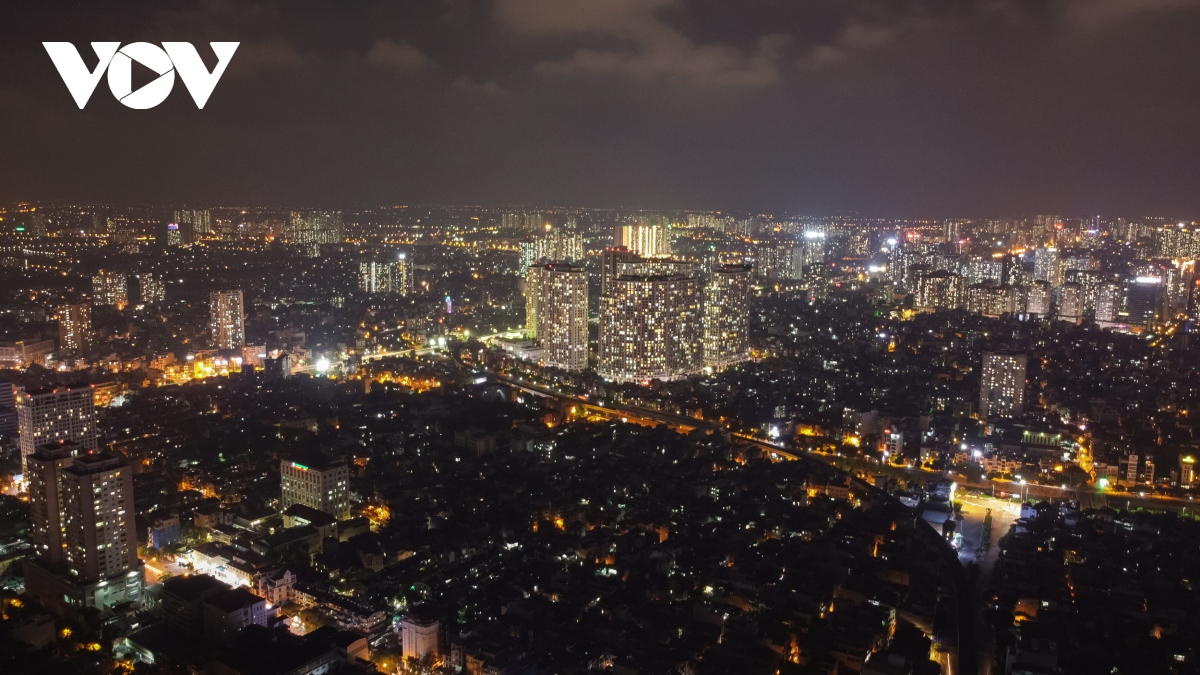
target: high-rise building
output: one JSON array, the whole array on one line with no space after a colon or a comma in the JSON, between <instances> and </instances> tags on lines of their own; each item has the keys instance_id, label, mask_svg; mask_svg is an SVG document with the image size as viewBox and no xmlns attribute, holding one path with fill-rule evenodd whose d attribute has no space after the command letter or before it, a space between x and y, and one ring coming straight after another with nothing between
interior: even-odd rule
<instances>
[{"instance_id":1,"label":"high-rise building","mask_svg":"<svg viewBox=\"0 0 1200 675\"><path fill-rule=\"evenodd\" d=\"M934 272L934 267L929 261L933 258L917 252L907 252L904 257L905 261L903 275L901 283L907 291L916 294L918 285L922 278Z\"/></svg>"},{"instance_id":2,"label":"high-rise building","mask_svg":"<svg viewBox=\"0 0 1200 675\"><path fill-rule=\"evenodd\" d=\"M818 230L806 230L800 244L803 249L802 258L802 274L807 277L820 276L824 275L828 245L826 232Z\"/></svg>"},{"instance_id":3,"label":"high-rise building","mask_svg":"<svg viewBox=\"0 0 1200 675\"><path fill-rule=\"evenodd\" d=\"M211 234L213 230L211 214L211 210L178 210L174 212L174 223L182 227L186 227L190 234L195 235ZM193 243L190 240L186 243Z\"/></svg>"},{"instance_id":4,"label":"high-rise building","mask_svg":"<svg viewBox=\"0 0 1200 675\"><path fill-rule=\"evenodd\" d=\"M988 352L982 355L979 416L984 419L991 417L1010 417L1019 415L1023 409L1027 357L1023 355L1010 355Z\"/></svg>"},{"instance_id":5,"label":"high-rise building","mask_svg":"<svg viewBox=\"0 0 1200 675\"><path fill-rule=\"evenodd\" d=\"M546 223L544 222L540 213L504 213L501 217L501 227L507 229L517 229L535 233L541 231Z\"/></svg>"},{"instance_id":6,"label":"high-rise building","mask_svg":"<svg viewBox=\"0 0 1200 675\"><path fill-rule=\"evenodd\" d=\"M414 292L413 267L406 253L390 254L383 258L373 258L359 262L359 290L368 293L376 293L406 295Z\"/></svg>"},{"instance_id":7,"label":"high-rise building","mask_svg":"<svg viewBox=\"0 0 1200 675\"><path fill-rule=\"evenodd\" d=\"M791 242L765 242L755 246L754 271L760 278L776 280L797 280L802 278L804 270L804 258L803 247Z\"/></svg>"},{"instance_id":8,"label":"high-rise building","mask_svg":"<svg viewBox=\"0 0 1200 675\"><path fill-rule=\"evenodd\" d=\"M85 451L78 443L64 439L56 441L39 446L35 452L25 458L31 523L31 537L36 555L48 561L56 563L65 559L65 527L66 523L61 486L62 470L74 463L75 458Z\"/></svg>"},{"instance_id":9,"label":"high-rise building","mask_svg":"<svg viewBox=\"0 0 1200 675\"><path fill-rule=\"evenodd\" d=\"M1048 241L1052 241L1055 237L1056 230L1063 226L1062 220L1059 216L1053 215L1040 215L1034 217L1033 221L1032 230L1033 243L1039 246Z\"/></svg>"},{"instance_id":10,"label":"high-rise building","mask_svg":"<svg viewBox=\"0 0 1200 675\"><path fill-rule=\"evenodd\" d=\"M184 234L191 231L187 230L181 228L180 224L173 222L166 224L165 237L165 243L167 247L179 247L193 242L189 239L186 243L184 240Z\"/></svg>"},{"instance_id":11,"label":"high-rise building","mask_svg":"<svg viewBox=\"0 0 1200 675\"><path fill-rule=\"evenodd\" d=\"M542 262L568 262L582 260L584 256L583 238L581 233L565 228L557 228L547 224L541 232L520 243L520 272L523 276L530 266Z\"/></svg>"},{"instance_id":12,"label":"high-rise building","mask_svg":"<svg viewBox=\"0 0 1200 675\"><path fill-rule=\"evenodd\" d=\"M46 213L42 211L35 211L29 215L29 226L28 233L34 237L46 237L48 233L48 227L49 221Z\"/></svg>"},{"instance_id":13,"label":"high-rise building","mask_svg":"<svg viewBox=\"0 0 1200 675\"><path fill-rule=\"evenodd\" d=\"M588 362L588 280L586 270L582 267L554 263L531 267L527 275L527 293L537 294L532 300L527 299L527 321L531 315L534 326L533 334L539 341L544 351L543 359L547 365L573 371L585 370ZM528 308L531 304L533 309L530 315Z\"/></svg>"},{"instance_id":14,"label":"high-rise building","mask_svg":"<svg viewBox=\"0 0 1200 675\"><path fill-rule=\"evenodd\" d=\"M1019 256L1009 255L1003 259L1004 274L1002 279L1002 283L1012 286L1021 286L1030 281L1024 267L1023 262Z\"/></svg>"},{"instance_id":15,"label":"high-rise building","mask_svg":"<svg viewBox=\"0 0 1200 675\"><path fill-rule=\"evenodd\" d=\"M1044 281L1050 284L1052 288L1057 288L1061 283L1061 274L1059 254L1059 250L1054 247L1044 246L1036 249L1034 256L1034 281Z\"/></svg>"},{"instance_id":16,"label":"high-rise building","mask_svg":"<svg viewBox=\"0 0 1200 675\"><path fill-rule=\"evenodd\" d=\"M134 517L132 470L122 457L106 453L79 454L70 465L63 468L61 478L62 502L65 519L65 560L82 579L95 580L106 579L126 574L138 567L136 535Z\"/></svg>"},{"instance_id":17,"label":"high-rise building","mask_svg":"<svg viewBox=\"0 0 1200 675\"><path fill-rule=\"evenodd\" d=\"M702 353L699 337L701 320L698 296L698 280L693 277L677 275L642 276L622 275L610 280L610 292L600 298L600 329L599 374L608 379L620 381L672 380L695 373L702 367Z\"/></svg>"},{"instance_id":18,"label":"high-rise building","mask_svg":"<svg viewBox=\"0 0 1200 675\"><path fill-rule=\"evenodd\" d=\"M667 227L659 225L637 224L622 225L618 230L619 236L618 246L623 246L643 257L667 256L671 254L669 231Z\"/></svg>"},{"instance_id":19,"label":"high-rise building","mask_svg":"<svg viewBox=\"0 0 1200 675\"><path fill-rule=\"evenodd\" d=\"M73 441L89 451L97 447L96 415L93 390L89 385L48 389L35 389L19 393L16 398L21 454L23 460L44 444L63 439Z\"/></svg>"},{"instance_id":20,"label":"high-rise building","mask_svg":"<svg viewBox=\"0 0 1200 675\"><path fill-rule=\"evenodd\" d=\"M1102 272L1094 270L1081 270L1076 268L1064 270L1064 282L1071 283L1077 283L1081 287L1083 302L1082 311L1095 313L1096 308L1097 296L1100 286L1107 278Z\"/></svg>"},{"instance_id":21,"label":"high-rise building","mask_svg":"<svg viewBox=\"0 0 1200 675\"><path fill-rule=\"evenodd\" d=\"M963 274L968 284L975 284L987 282L1002 283L1004 279L1004 266L1002 261L991 258L973 257L963 265Z\"/></svg>"},{"instance_id":22,"label":"high-rise building","mask_svg":"<svg viewBox=\"0 0 1200 675\"><path fill-rule=\"evenodd\" d=\"M704 367L718 372L733 365L747 360L750 356L749 333L750 267L745 265L725 265L713 271L705 290L702 346Z\"/></svg>"},{"instance_id":23,"label":"high-rise building","mask_svg":"<svg viewBox=\"0 0 1200 675\"><path fill-rule=\"evenodd\" d=\"M1089 256L1075 256L1068 258L1062 259L1060 263L1061 270L1064 274L1072 270L1076 270L1088 272L1100 271L1100 260Z\"/></svg>"},{"instance_id":24,"label":"high-rise building","mask_svg":"<svg viewBox=\"0 0 1200 675\"><path fill-rule=\"evenodd\" d=\"M85 452L67 443L49 445L30 456L30 504L37 557L25 562L26 593L60 614L79 614L90 608L102 609L126 602L140 603L144 588L144 568L138 559L131 469L123 458L109 453Z\"/></svg>"},{"instance_id":25,"label":"high-rise building","mask_svg":"<svg viewBox=\"0 0 1200 675\"><path fill-rule=\"evenodd\" d=\"M538 335L538 331L540 324L540 305L542 298L541 286L543 273L545 270L544 266L533 265L525 270L525 287L524 292L526 301L525 310L526 317L525 326L525 332L528 337L536 339Z\"/></svg>"},{"instance_id":26,"label":"high-rise building","mask_svg":"<svg viewBox=\"0 0 1200 675\"><path fill-rule=\"evenodd\" d=\"M91 343L91 305L87 303L74 303L60 306L58 312L59 334L59 348L65 352L79 354L87 350Z\"/></svg>"},{"instance_id":27,"label":"high-rise building","mask_svg":"<svg viewBox=\"0 0 1200 675\"><path fill-rule=\"evenodd\" d=\"M696 263L688 261L665 258L646 259L640 258L616 262L617 276L651 277L656 276L670 276L674 275L699 278L699 269Z\"/></svg>"},{"instance_id":28,"label":"high-rise building","mask_svg":"<svg viewBox=\"0 0 1200 675\"><path fill-rule=\"evenodd\" d=\"M526 295L526 335L535 339L538 335L538 317L541 307L541 273L547 269L541 265L533 265L523 272L526 279L526 287L524 287L524 295Z\"/></svg>"},{"instance_id":29,"label":"high-rise building","mask_svg":"<svg viewBox=\"0 0 1200 675\"><path fill-rule=\"evenodd\" d=\"M944 222L945 230L945 241L948 243L957 243L961 237L962 229L964 224L962 221L954 220L947 220Z\"/></svg>"},{"instance_id":30,"label":"high-rise building","mask_svg":"<svg viewBox=\"0 0 1200 675\"><path fill-rule=\"evenodd\" d=\"M1059 289L1058 318L1060 320L1077 323L1082 319L1084 303L1084 293L1082 285L1074 282L1063 283Z\"/></svg>"},{"instance_id":31,"label":"high-rise building","mask_svg":"<svg viewBox=\"0 0 1200 675\"><path fill-rule=\"evenodd\" d=\"M128 305L127 281L125 273L121 273L102 270L92 277L92 286L93 304L113 306L122 311Z\"/></svg>"},{"instance_id":32,"label":"high-rise building","mask_svg":"<svg viewBox=\"0 0 1200 675\"><path fill-rule=\"evenodd\" d=\"M301 504L331 515L341 521L350 517L349 491L349 469L344 461L320 456L306 459L302 462L288 459L281 459L281 512L296 504Z\"/></svg>"},{"instance_id":33,"label":"high-rise building","mask_svg":"<svg viewBox=\"0 0 1200 675\"><path fill-rule=\"evenodd\" d=\"M321 245L341 243L343 239L343 217L341 212L305 211L307 212L291 212L285 234L286 243L300 246L308 257L319 257Z\"/></svg>"},{"instance_id":34,"label":"high-rise building","mask_svg":"<svg viewBox=\"0 0 1200 675\"><path fill-rule=\"evenodd\" d=\"M243 294L241 290L231 290L227 291L214 291L210 293L210 321L211 343L214 348L227 350L240 350L246 343L245 339Z\"/></svg>"},{"instance_id":35,"label":"high-rise building","mask_svg":"<svg viewBox=\"0 0 1200 675\"><path fill-rule=\"evenodd\" d=\"M1052 295L1052 291L1050 283L1046 281L1034 281L1026 288L1025 313L1032 318L1043 318L1049 313L1051 305Z\"/></svg>"},{"instance_id":36,"label":"high-rise building","mask_svg":"<svg viewBox=\"0 0 1200 675\"><path fill-rule=\"evenodd\" d=\"M1115 281L1110 280L1101 283L1097 292L1095 318L1100 327L1113 327L1120 319L1120 315L1123 305L1123 290L1120 284Z\"/></svg>"},{"instance_id":37,"label":"high-rise building","mask_svg":"<svg viewBox=\"0 0 1200 675\"><path fill-rule=\"evenodd\" d=\"M1169 265L1164 269L1163 280L1163 317L1175 317L1186 313L1189 288L1194 272L1194 261L1189 261L1181 265Z\"/></svg>"},{"instance_id":38,"label":"high-rise building","mask_svg":"<svg viewBox=\"0 0 1200 675\"><path fill-rule=\"evenodd\" d=\"M958 273L939 271L919 277L916 281L916 286L914 292L914 307L929 309L958 309L964 305L966 297L966 285L962 277Z\"/></svg>"},{"instance_id":39,"label":"high-rise building","mask_svg":"<svg viewBox=\"0 0 1200 675\"><path fill-rule=\"evenodd\" d=\"M1163 282L1160 276L1141 275L1127 280L1125 291L1125 308L1129 324L1146 326L1152 324L1161 316L1163 289Z\"/></svg>"},{"instance_id":40,"label":"high-rise building","mask_svg":"<svg viewBox=\"0 0 1200 675\"><path fill-rule=\"evenodd\" d=\"M637 253L622 246L615 246L604 249L601 254L601 295L609 294L610 281L618 275L620 263L637 261L639 257Z\"/></svg>"},{"instance_id":41,"label":"high-rise building","mask_svg":"<svg viewBox=\"0 0 1200 675\"><path fill-rule=\"evenodd\" d=\"M138 281L140 302L147 305L160 303L165 301L165 285L161 277L152 273L142 273L135 276Z\"/></svg>"},{"instance_id":42,"label":"high-rise building","mask_svg":"<svg viewBox=\"0 0 1200 675\"><path fill-rule=\"evenodd\" d=\"M19 429L18 425L15 398L16 393L12 383L5 381L0 381L0 438L16 438Z\"/></svg>"},{"instance_id":43,"label":"high-rise building","mask_svg":"<svg viewBox=\"0 0 1200 675\"><path fill-rule=\"evenodd\" d=\"M969 286L967 292L966 309L970 312L977 312L986 316L999 317L1004 314L1017 312L1019 303L1019 292L1015 287L1004 285L997 285L990 283L982 283Z\"/></svg>"},{"instance_id":44,"label":"high-rise building","mask_svg":"<svg viewBox=\"0 0 1200 675\"><path fill-rule=\"evenodd\" d=\"M368 293L390 293L392 286L392 270L390 262L377 260L364 260L359 263L358 282L359 290Z\"/></svg>"}]
</instances>

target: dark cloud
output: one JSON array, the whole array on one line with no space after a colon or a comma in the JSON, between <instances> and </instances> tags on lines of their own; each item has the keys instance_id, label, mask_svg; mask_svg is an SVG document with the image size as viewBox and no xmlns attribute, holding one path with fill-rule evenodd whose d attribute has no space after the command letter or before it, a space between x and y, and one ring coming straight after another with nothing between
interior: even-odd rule
<instances>
[{"instance_id":1,"label":"dark cloud","mask_svg":"<svg viewBox=\"0 0 1200 675\"><path fill-rule=\"evenodd\" d=\"M365 58L367 63L383 66L400 70L418 70L431 66L431 60L414 47L406 43L398 43L388 39L379 39L373 43Z\"/></svg>"},{"instance_id":2,"label":"dark cloud","mask_svg":"<svg viewBox=\"0 0 1200 675\"><path fill-rule=\"evenodd\" d=\"M349 3L309 0L130 2L10 3L0 10L0 141L0 197L57 200L360 204L405 202L550 203L900 214L1018 213L1040 211L1194 214L1200 208L1197 111L1200 107L1200 0L521 0ZM86 54L89 40L236 40L242 44L205 109L199 112L181 90L153 111L131 111L114 102L102 83L85 111L77 110L40 44L42 40L72 40Z\"/></svg>"}]
</instances>

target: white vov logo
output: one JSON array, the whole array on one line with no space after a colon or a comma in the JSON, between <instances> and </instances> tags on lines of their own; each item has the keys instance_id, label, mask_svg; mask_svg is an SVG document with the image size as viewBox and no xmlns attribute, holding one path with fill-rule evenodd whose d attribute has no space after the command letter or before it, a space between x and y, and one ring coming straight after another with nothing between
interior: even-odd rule
<instances>
[{"instance_id":1,"label":"white vov logo","mask_svg":"<svg viewBox=\"0 0 1200 675\"><path fill-rule=\"evenodd\" d=\"M91 42L98 59L96 69L89 71L75 46L69 42L42 42L80 110L84 108L107 69L109 87L115 97L125 106L135 109L151 109L165 100L172 90L176 71L198 107L202 110L240 42L209 42L219 61L210 73L192 44L185 42L162 42L162 47L146 42L134 42L121 47L120 42ZM132 90L132 64L134 60L158 74L157 78L135 91Z\"/></svg>"}]
</instances>

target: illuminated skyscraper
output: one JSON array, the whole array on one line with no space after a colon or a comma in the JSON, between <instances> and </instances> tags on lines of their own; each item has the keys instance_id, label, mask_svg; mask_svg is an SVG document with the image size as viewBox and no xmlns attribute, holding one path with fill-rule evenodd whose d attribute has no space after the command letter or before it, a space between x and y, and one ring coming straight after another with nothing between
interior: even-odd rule
<instances>
[{"instance_id":1,"label":"illuminated skyscraper","mask_svg":"<svg viewBox=\"0 0 1200 675\"><path fill-rule=\"evenodd\" d=\"M982 357L979 417L985 419L991 417L1009 417L1019 415L1023 409L1027 357L1023 355L1009 355L987 352Z\"/></svg>"},{"instance_id":2,"label":"illuminated skyscraper","mask_svg":"<svg viewBox=\"0 0 1200 675\"><path fill-rule=\"evenodd\" d=\"M541 232L520 243L520 272L523 276L530 266L542 262L568 262L582 260L584 255L582 234L568 228L556 228L547 223Z\"/></svg>"},{"instance_id":3,"label":"illuminated skyscraper","mask_svg":"<svg viewBox=\"0 0 1200 675\"><path fill-rule=\"evenodd\" d=\"M286 459L281 460L281 511L285 511L294 504L301 504L329 514L341 521L350 517L349 488L349 469L344 461L320 456L297 461Z\"/></svg>"},{"instance_id":4,"label":"illuminated skyscraper","mask_svg":"<svg viewBox=\"0 0 1200 675\"><path fill-rule=\"evenodd\" d=\"M623 246L607 247L601 254L601 295L609 294L610 280L618 276L620 263L637 261L639 257L637 253Z\"/></svg>"},{"instance_id":5,"label":"illuminated skyscraper","mask_svg":"<svg viewBox=\"0 0 1200 675\"><path fill-rule=\"evenodd\" d=\"M802 278L804 269L803 264L804 256L803 247L791 242L765 242L755 246L754 273L761 278L780 280L797 280Z\"/></svg>"},{"instance_id":6,"label":"illuminated skyscraper","mask_svg":"<svg viewBox=\"0 0 1200 675\"><path fill-rule=\"evenodd\" d=\"M244 315L243 294L241 290L231 290L227 291L214 291L210 293L210 321L211 343L214 348L226 350L240 350L245 344Z\"/></svg>"},{"instance_id":7,"label":"illuminated skyscraper","mask_svg":"<svg viewBox=\"0 0 1200 675\"><path fill-rule=\"evenodd\" d=\"M97 442L96 414L93 389L89 386L76 386L31 390L17 394L16 403L22 460L34 453L41 445L62 439L73 441L87 450L95 449Z\"/></svg>"},{"instance_id":8,"label":"illuminated skyscraper","mask_svg":"<svg viewBox=\"0 0 1200 675\"><path fill-rule=\"evenodd\" d=\"M693 277L677 275L643 276L622 275L610 280L610 293L600 298L600 328L599 375L617 381L672 380L697 372L702 366L702 351L699 338L701 319L698 297L698 280Z\"/></svg>"},{"instance_id":9,"label":"illuminated skyscraper","mask_svg":"<svg viewBox=\"0 0 1200 675\"><path fill-rule=\"evenodd\" d=\"M545 223L540 213L506 213L501 215L501 224L502 228L509 229L511 228L524 230L528 232L537 233L543 230Z\"/></svg>"},{"instance_id":10,"label":"illuminated skyscraper","mask_svg":"<svg viewBox=\"0 0 1200 675\"><path fill-rule=\"evenodd\" d=\"M193 235L200 235L209 234L213 231L211 214L211 210L178 210L174 212L174 222L182 228L186 228ZM193 243L189 241L185 243Z\"/></svg>"},{"instance_id":11,"label":"illuminated skyscraper","mask_svg":"<svg viewBox=\"0 0 1200 675\"><path fill-rule=\"evenodd\" d=\"M75 303L60 306L58 312L59 334L59 346L62 351L77 354L84 352L91 345L91 305L87 303Z\"/></svg>"},{"instance_id":12,"label":"illuminated skyscraper","mask_svg":"<svg viewBox=\"0 0 1200 675\"><path fill-rule=\"evenodd\" d=\"M540 322L540 304L542 299L541 290L542 276L545 270L544 266L532 265L525 271L525 286L524 293L526 301L525 311L526 315L525 328L526 336L537 339Z\"/></svg>"},{"instance_id":13,"label":"illuminated skyscraper","mask_svg":"<svg viewBox=\"0 0 1200 675\"><path fill-rule=\"evenodd\" d=\"M643 257L667 256L671 254L670 247L669 231L667 227L659 225L637 224L622 225L618 230L619 236L618 246L623 246Z\"/></svg>"},{"instance_id":14,"label":"illuminated skyscraper","mask_svg":"<svg viewBox=\"0 0 1200 675\"><path fill-rule=\"evenodd\" d=\"M1154 323L1161 315L1163 292L1163 284L1162 277L1145 274L1127 280L1125 290L1125 306L1128 324L1147 326Z\"/></svg>"},{"instance_id":15,"label":"illuminated skyscraper","mask_svg":"<svg viewBox=\"0 0 1200 675\"><path fill-rule=\"evenodd\" d=\"M47 236L48 230L48 219L46 213L42 211L35 211L29 214L29 226L27 232L34 237L43 237Z\"/></svg>"},{"instance_id":16,"label":"illuminated skyscraper","mask_svg":"<svg viewBox=\"0 0 1200 675\"><path fill-rule=\"evenodd\" d=\"M137 537L134 521L132 470L123 458L107 453L87 453L76 456L71 464L63 468L61 476L62 506L65 516L65 560L81 579L92 580L119 578L124 579L125 575L140 568L137 552Z\"/></svg>"},{"instance_id":17,"label":"illuminated skyscraper","mask_svg":"<svg viewBox=\"0 0 1200 675\"><path fill-rule=\"evenodd\" d=\"M132 470L123 458L107 453L85 452L69 443L46 445L30 457L30 499L36 557L25 562L26 592L44 605L64 614L71 614L90 608L102 609L126 602L140 602L144 588L144 568L137 556L137 540L133 499Z\"/></svg>"},{"instance_id":18,"label":"illuminated skyscraper","mask_svg":"<svg viewBox=\"0 0 1200 675\"><path fill-rule=\"evenodd\" d=\"M140 296L140 302L147 305L156 304L165 301L165 285L160 277L151 273L143 273L137 275Z\"/></svg>"},{"instance_id":19,"label":"illuminated skyscraper","mask_svg":"<svg viewBox=\"0 0 1200 675\"><path fill-rule=\"evenodd\" d=\"M1174 317L1186 313L1190 283L1194 275L1194 261L1189 261L1181 265L1177 264L1167 265L1163 270L1163 317Z\"/></svg>"},{"instance_id":20,"label":"illuminated skyscraper","mask_svg":"<svg viewBox=\"0 0 1200 675\"><path fill-rule=\"evenodd\" d=\"M966 285L962 277L956 273L944 272L937 272L921 276L917 279L914 294L914 307L929 309L957 309L963 307L966 299Z\"/></svg>"},{"instance_id":21,"label":"illuminated skyscraper","mask_svg":"<svg viewBox=\"0 0 1200 675\"><path fill-rule=\"evenodd\" d=\"M122 311L128 305L127 279L124 273L101 271L92 276L92 286L93 304L113 306Z\"/></svg>"},{"instance_id":22,"label":"illuminated skyscraper","mask_svg":"<svg viewBox=\"0 0 1200 675\"><path fill-rule=\"evenodd\" d=\"M1061 283L1061 274L1059 252L1057 248L1044 246L1035 250L1034 257L1034 281L1044 281L1050 284L1052 288L1057 288Z\"/></svg>"},{"instance_id":23,"label":"illuminated skyscraper","mask_svg":"<svg viewBox=\"0 0 1200 675\"><path fill-rule=\"evenodd\" d=\"M1057 228L1062 226L1061 217L1053 215L1040 215L1034 217L1032 230L1033 244L1040 245L1046 242L1051 241L1055 238Z\"/></svg>"},{"instance_id":24,"label":"illuminated skyscraper","mask_svg":"<svg viewBox=\"0 0 1200 675\"><path fill-rule=\"evenodd\" d=\"M922 259L917 256L905 256L908 260L905 266L904 280L903 285L905 289L914 294L914 302L924 278L932 274L934 270L932 266L926 263L912 262L915 260Z\"/></svg>"},{"instance_id":25,"label":"illuminated skyscraper","mask_svg":"<svg viewBox=\"0 0 1200 675\"><path fill-rule=\"evenodd\" d=\"M827 251L827 240L825 231L813 230L804 231L803 240L799 243L803 249L802 258L802 273L808 277L815 276L819 277L824 276Z\"/></svg>"},{"instance_id":26,"label":"illuminated skyscraper","mask_svg":"<svg viewBox=\"0 0 1200 675\"><path fill-rule=\"evenodd\" d=\"M341 212L305 211L307 212L291 212L285 232L286 243L300 246L308 257L319 257L321 245L341 243L343 239L343 217Z\"/></svg>"},{"instance_id":27,"label":"illuminated skyscraper","mask_svg":"<svg viewBox=\"0 0 1200 675\"><path fill-rule=\"evenodd\" d=\"M727 265L713 271L709 282L705 288L702 347L704 367L719 371L748 359L750 355L749 336L749 308L751 267L744 265Z\"/></svg>"},{"instance_id":28,"label":"illuminated skyscraper","mask_svg":"<svg viewBox=\"0 0 1200 675\"><path fill-rule=\"evenodd\" d=\"M1003 282L1004 276L1004 266L1002 261L991 258L984 258L976 256L968 260L963 266L963 274L968 284L977 284L990 281L999 284Z\"/></svg>"},{"instance_id":29,"label":"illuminated skyscraper","mask_svg":"<svg viewBox=\"0 0 1200 675\"><path fill-rule=\"evenodd\" d=\"M1120 319L1120 314L1123 304L1123 289L1119 283L1110 280L1101 283L1097 292L1095 318L1100 327L1113 327Z\"/></svg>"},{"instance_id":30,"label":"illuminated skyscraper","mask_svg":"<svg viewBox=\"0 0 1200 675\"><path fill-rule=\"evenodd\" d=\"M539 340L544 351L544 360L547 365L574 371L586 369L588 360L588 280L585 268L564 264L549 264L531 267L527 275L527 291L531 292L532 301L526 300L534 306L531 322L534 327L533 335Z\"/></svg>"},{"instance_id":31,"label":"illuminated skyscraper","mask_svg":"<svg viewBox=\"0 0 1200 675\"><path fill-rule=\"evenodd\" d=\"M1078 323L1083 316L1084 296L1083 288L1079 283L1069 282L1064 284L1059 288L1058 319L1060 320Z\"/></svg>"},{"instance_id":32,"label":"illuminated skyscraper","mask_svg":"<svg viewBox=\"0 0 1200 675\"><path fill-rule=\"evenodd\" d=\"M945 241L949 243L957 243L961 237L963 222L956 220L947 220L944 222L945 232Z\"/></svg>"},{"instance_id":33,"label":"illuminated skyscraper","mask_svg":"<svg viewBox=\"0 0 1200 675\"><path fill-rule=\"evenodd\" d=\"M1070 283L1077 283L1081 287L1083 307L1084 312L1095 312L1098 292L1100 285L1108 278L1102 273L1095 270L1084 270L1073 268L1064 271L1064 281Z\"/></svg>"},{"instance_id":34,"label":"illuminated skyscraper","mask_svg":"<svg viewBox=\"0 0 1200 675\"><path fill-rule=\"evenodd\" d=\"M641 258L636 258L631 260L623 260L616 263L617 276L651 277L656 276L670 276L674 275L692 277L699 277L698 265L694 262L664 258L645 259Z\"/></svg>"},{"instance_id":35,"label":"illuminated skyscraper","mask_svg":"<svg viewBox=\"0 0 1200 675\"><path fill-rule=\"evenodd\" d=\"M1018 293L1016 288L1009 286L999 286L992 283L980 283L968 287L966 305L967 311L980 313L986 316L998 317L1007 313L1016 312Z\"/></svg>"},{"instance_id":36,"label":"illuminated skyscraper","mask_svg":"<svg viewBox=\"0 0 1200 675\"><path fill-rule=\"evenodd\" d=\"M1004 273L1002 283L1012 286L1019 286L1023 285L1029 280L1020 257L1013 255L1008 255L1003 259Z\"/></svg>"},{"instance_id":37,"label":"illuminated skyscraper","mask_svg":"<svg viewBox=\"0 0 1200 675\"><path fill-rule=\"evenodd\" d=\"M390 254L385 258L376 258L360 261L359 266L359 290L369 293L383 293L405 295L413 293L413 267L406 253Z\"/></svg>"},{"instance_id":38,"label":"illuminated skyscraper","mask_svg":"<svg viewBox=\"0 0 1200 675\"><path fill-rule=\"evenodd\" d=\"M1026 288L1025 313L1032 318L1043 318L1049 313L1051 304L1052 294L1052 290L1049 282L1045 281L1034 281Z\"/></svg>"},{"instance_id":39,"label":"illuminated skyscraper","mask_svg":"<svg viewBox=\"0 0 1200 675\"><path fill-rule=\"evenodd\" d=\"M178 247L184 245L183 236L184 232L181 229L179 223L168 223L166 227L166 245L169 247ZM190 241L186 243L191 243Z\"/></svg>"},{"instance_id":40,"label":"illuminated skyscraper","mask_svg":"<svg viewBox=\"0 0 1200 675\"><path fill-rule=\"evenodd\" d=\"M61 562L64 558L65 536L65 518L61 487L62 470L73 463L75 458L85 450L73 441L63 439L40 446L37 451L25 458L27 472L32 541L36 555L50 562Z\"/></svg>"}]
</instances>

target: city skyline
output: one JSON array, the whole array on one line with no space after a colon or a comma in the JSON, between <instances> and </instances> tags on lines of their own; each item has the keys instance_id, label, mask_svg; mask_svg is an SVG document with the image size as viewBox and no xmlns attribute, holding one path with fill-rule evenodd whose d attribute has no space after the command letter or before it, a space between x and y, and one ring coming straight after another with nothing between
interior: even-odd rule
<instances>
[{"instance_id":1,"label":"city skyline","mask_svg":"<svg viewBox=\"0 0 1200 675\"><path fill-rule=\"evenodd\" d=\"M1125 551L1151 523L1180 533L1158 539L1169 556L1189 555L1195 541L1197 361L1200 312L1200 224L1161 217L861 218L571 208L393 207L341 211L192 205L186 208L0 204L0 500L21 528L10 542L8 622L52 626L61 656L27 656L30 668L94 657L122 668L160 668L175 660L252 675L260 658L298 672L332 663L401 675L443 675L515 664L611 669L619 662L746 668L803 674L805 663L964 673L1053 662L1081 675L1107 659L1157 667L1189 658L1166 632L1147 654L1118 641L1078 649L1080 615L1133 619L1086 579L1112 568L1074 541ZM681 617L671 639L615 656L591 622L604 621L629 639L643 629L626 611ZM1184 577L1168 572L1135 581L1148 598L1191 597ZM85 621L96 611L130 624L108 648ZM877 582L881 563L888 578L909 579L870 601L844 589ZM542 642L511 627L517 612L542 631L566 630L571 639ZM1020 587L1031 573L1043 588L1035 616ZM820 573L831 553L854 564L848 577ZM788 635L780 649L753 654L770 635ZM555 608L571 607L588 621L562 623ZM764 585L747 587L746 569L766 569ZM1049 570L1013 573L1033 555ZM1048 633L1066 646L1048 654L1038 636ZM824 614L799 596L838 604ZM994 616L980 596L1012 613Z\"/></svg>"},{"instance_id":2,"label":"city skyline","mask_svg":"<svg viewBox=\"0 0 1200 675\"><path fill-rule=\"evenodd\" d=\"M133 675L1197 675L1200 631L1200 189L1200 0L217 0L9 1L0 18L0 334L0 673Z\"/></svg>"}]
</instances>

